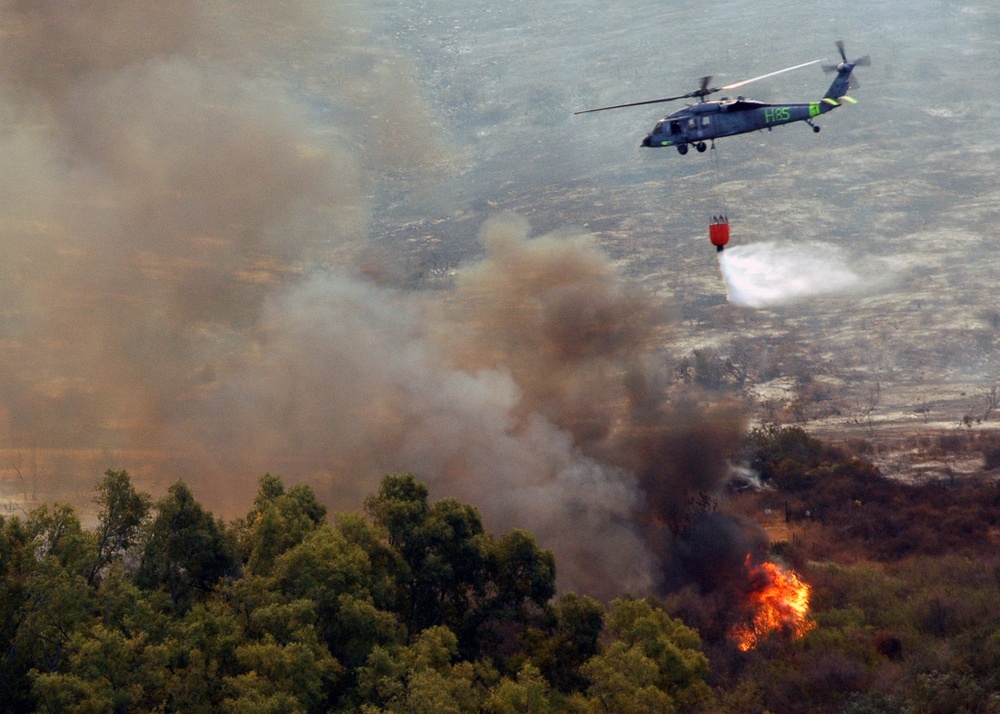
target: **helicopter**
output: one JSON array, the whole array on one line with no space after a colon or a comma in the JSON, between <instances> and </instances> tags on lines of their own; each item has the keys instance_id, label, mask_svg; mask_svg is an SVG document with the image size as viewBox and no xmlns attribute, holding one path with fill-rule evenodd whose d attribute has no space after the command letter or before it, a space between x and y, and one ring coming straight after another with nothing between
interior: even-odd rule
<instances>
[{"instance_id":1,"label":"helicopter","mask_svg":"<svg viewBox=\"0 0 1000 714\"><path fill-rule=\"evenodd\" d=\"M695 98L700 100L661 119L641 142L642 147L675 147L681 155L687 154L691 144L701 153L717 138L752 132L804 120L817 134L821 129L812 120L846 103L857 103L846 93L857 84L852 83L852 71L859 66L870 66L870 56L865 56L848 62L843 40L836 42L842 61L835 65L823 65L824 71L838 73L824 96L817 101L783 104L770 104L739 96L735 99L724 98L707 102L705 97L718 92L732 90L757 81L822 62L818 60L807 62L721 87L710 87L711 76L701 77L700 88L677 96L582 110L573 114L581 114Z\"/></svg>"}]
</instances>

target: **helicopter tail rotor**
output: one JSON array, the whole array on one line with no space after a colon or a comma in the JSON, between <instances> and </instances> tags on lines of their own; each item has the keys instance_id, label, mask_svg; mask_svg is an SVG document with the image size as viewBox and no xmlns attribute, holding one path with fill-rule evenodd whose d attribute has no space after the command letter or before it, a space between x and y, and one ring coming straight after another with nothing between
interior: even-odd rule
<instances>
[{"instance_id":1,"label":"helicopter tail rotor","mask_svg":"<svg viewBox=\"0 0 1000 714\"><path fill-rule=\"evenodd\" d=\"M847 65L852 65L852 69L855 67L866 67L871 66L871 60L869 54L852 61L848 61L843 40L838 40L836 44L843 63L837 64L826 64L822 65L824 72L830 73L839 71Z\"/></svg>"},{"instance_id":2,"label":"helicopter tail rotor","mask_svg":"<svg viewBox=\"0 0 1000 714\"><path fill-rule=\"evenodd\" d=\"M851 61L848 61L843 40L838 40L836 43L839 53L843 61L837 65L829 64L821 65L824 72L830 73L835 72L842 73L846 73L848 77L848 82L845 88L846 90L858 88L860 85L854 77L852 73L856 67L866 67L871 66L871 60L869 54Z\"/></svg>"}]
</instances>

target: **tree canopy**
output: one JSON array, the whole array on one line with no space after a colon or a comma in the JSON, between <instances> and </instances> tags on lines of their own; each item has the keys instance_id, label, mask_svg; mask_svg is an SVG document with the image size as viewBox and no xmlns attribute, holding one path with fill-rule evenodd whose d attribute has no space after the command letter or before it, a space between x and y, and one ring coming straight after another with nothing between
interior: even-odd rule
<instances>
[{"instance_id":1,"label":"tree canopy","mask_svg":"<svg viewBox=\"0 0 1000 714\"><path fill-rule=\"evenodd\" d=\"M329 515L310 488L265 473L248 513L227 522L212 515L184 482L174 483L158 501L136 490L125 471L107 471L95 490L96 526L85 529L72 507L43 505L22 516L0 516L0 712L319 712L376 714L402 712L562 713L703 712L740 714L838 712L1000 712L1000 557L993 552L1000 515L1000 492L995 483L902 484L882 476L874 465L841 447L827 446L797 428L768 427L750 432L747 458L770 487L729 497L757 499L797 529L794 541L773 544L771 556L792 565L812 587L811 616L817 625L798 638L775 633L744 653L727 635L732 602L689 587L654 598L621 597L606 604L574 592L555 592L556 559L525 530L489 533L475 507L447 497L433 501L426 486L410 474L387 474L359 511Z\"/></svg>"},{"instance_id":2,"label":"tree canopy","mask_svg":"<svg viewBox=\"0 0 1000 714\"><path fill-rule=\"evenodd\" d=\"M70 506L42 507L22 518L0 518L0 712L498 712L606 711L609 704L623 711L672 711L679 703L700 701L708 685L698 636L651 603L616 601L608 615L601 603L568 592L555 599L555 560L527 531L487 534L477 509L450 498L430 502L427 487L408 474L387 475L360 513L339 514L332 520L308 486L286 488L280 476L264 475L249 513L228 523L211 516L184 482L176 482L158 502L137 491L125 471L107 471L96 489L97 527L86 531ZM622 680L621 667L641 666Z\"/></svg>"}]
</instances>

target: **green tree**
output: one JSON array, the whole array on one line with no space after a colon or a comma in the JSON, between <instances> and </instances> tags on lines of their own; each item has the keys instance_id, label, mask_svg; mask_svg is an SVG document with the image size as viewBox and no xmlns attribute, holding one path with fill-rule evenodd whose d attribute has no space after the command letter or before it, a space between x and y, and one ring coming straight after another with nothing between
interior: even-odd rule
<instances>
[{"instance_id":1,"label":"green tree","mask_svg":"<svg viewBox=\"0 0 1000 714\"><path fill-rule=\"evenodd\" d=\"M570 592L561 595L556 602L547 606L545 620L525 633L523 639L529 659L538 666L548 681L562 693L584 691L588 682L579 670L585 662L598 653L599 639L603 629L605 613L603 605L591 598Z\"/></svg>"},{"instance_id":2,"label":"green tree","mask_svg":"<svg viewBox=\"0 0 1000 714\"><path fill-rule=\"evenodd\" d=\"M628 644L620 641L614 643L603 653L593 658L584 665L582 672L591 682L586 700L576 699L578 708L583 712L627 714L668 713L677 711L676 704L669 694L660 687L660 675L655 661L643 653L641 646Z\"/></svg>"},{"instance_id":3,"label":"green tree","mask_svg":"<svg viewBox=\"0 0 1000 714\"><path fill-rule=\"evenodd\" d=\"M183 613L173 612L162 635L147 646L143 652L144 674L154 694L152 700L165 710L195 714L209 714L219 711L229 692L226 685L228 678L237 676L243 672L237 656L237 649L247 642L247 635L241 621L235 612L218 598L209 598L188 608Z\"/></svg>"},{"instance_id":4,"label":"green tree","mask_svg":"<svg viewBox=\"0 0 1000 714\"><path fill-rule=\"evenodd\" d=\"M335 658L350 669L364 664L375 645L387 646L403 641L404 635L394 613L377 605L386 603L388 589L387 578L372 562L366 549L346 537L341 529L323 525L309 533L301 543L278 557L273 568L274 581L286 597L312 602L316 610L316 628ZM374 542L366 536L360 536L368 526L349 519L352 523L352 533L363 541Z\"/></svg>"},{"instance_id":5,"label":"green tree","mask_svg":"<svg viewBox=\"0 0 1000 714\"><path fill-rule=\"evenodd\" d=\"M33 671L33 691L38 703L38 711L56 713L113 712L122 714L144 709L151 692L144 687L142 681L144 637L130 638L119 631L110 629L99 623L89 628L76 630L70 638L67 656L58 671L46 672Z\"/></svg>"},{"instance_id":6,"label":"green tree","mask_svg":"<svg viewBox=\"0 0 1000 714\"><path fill-rule=\"evenodd\" d=\"M311 600L291 598L277 586L276 579L257 576L247 576L219 589L219 596L225 600L243 625L244 640L235 646L236 674L226 678L227 687L231 694L223 705L225 709L234 711L265 710L271 706L285 706L287 711L326 712L334 696L336 682L345 669L332 655L319 635L317 604Z\"/></svg>"},{"instance_id":7,"label":"green tree","mask_svg":"<svg viewBox=\"0 0 1000 714\"><path fill-rule=\"evenodd\" d=\"M38 707L32 692L32 672L55 673L71 653L76 632L95 623L93 591L87 586L85 574L93 558L95 541L92 533L83 530L79 520L70 506L43 506L32 511L25 520L0 518L0 704L6 711L32 711Z\"/></svg>"},{"instance_id":8,"label":"green tree","mask_svg":"<svg viewBox=\"0 0 1000 714\"><path fill-rule=\"evenodd\" d=\"M315 630L309 627L302 627L295 630L290 638L280 639L269 633L255 641L239 645L236 650L236 656L243 673L229 679L228 688L235 693L224 701L223 708L235 712L242 712L269 701L282 706L281 711L326 712L333 682L342 669L323 644L319 642Z\"/></svg>"},{"instance_id":9,"label":"green tree","mask_svg":"<svg viewBox=\"0 0 1000 714\"><path fill-rule=\"evenodd\" d=\"M139 569L136 575L136 582L145 589L163 588L170 596L175 607L182 611L209 592L222 577L236 573L237 563L233 546L226 536L223 528L194 498L189 488L181 481L171 486L166 497L157 504L157 515L151 526Z\"/></svg>"},{"instance_id":10,"label":"green tree","mask_svg":"<svg viewBox=\"0 0 1000 714\"><path fill-rule=\"evenodd\" d=\"M689 711L709 700L711 693L706 681L709 673L708 659L700 650L701 642L697 633L646 600L617 599L612 602L607 621L608 634L614 639L605 650L588 661L581 670L590 682L584 709L593 711L636 712L654 711L658 712Z\"/></svg>"},{"instance_id":11,"label":"green tree","mask_svg":"<svg viewBox=\"0 0 1000 714\"><path fill-rule=\"evenodd\" d=\"M492 714L548 714L557 710L553 702L555 696L550 687L548 682L531 662L525 662L514 680L506 677L491 691L484 708Z\"/></svg>"},{"instance_id":12,"label":"green tree","mask_svg":"<svg viewBox=\"0 0 1000 714\"><path fill-rule=\"evenodd\" d=\"M121 557L138 542L142 527L149 513L151 500L148 494L140 493L136 491L127 472L107 470L97 489L98 493L94 500L99 507L98 524L96 535L96 554L87 576L87 583L93 585L105 567L115 559Z\"/></svg>"},{"instance_id":13,"label":"green tree","mask_svg":"<svg viewBox=\"0 0 1000 714\"><path fill-rule=\"evenodd\" d=\"M422 629L441 623L457 635L462 657L475 660L484 648L496 646L499 629L515 634L524 628L531 617L541 609L554 593L555 567L551 553L540 549L530 535L522 531L513 531L498 540L485 533L476 508L446 498L431 505L427 499L427 488L408 474L385 476L377 494L366 499L366 508L377 528L385 534L395 586L395 596L390 608L400 614L410 642Z\"/></svg>"},{"instance_id":14,"label":"green tree","mask_svg":"<svg viewBox=\"0 0 1000 714\"><path fill-rule=\"evenodd\" d=\"M21 605L22 620L17 638L22 648L32 652L31 690L40 711L129 711L138 708L145 689L134 680L147 630L156 619L149 609L142 609L143 597L121 577L120 567L112 564L135 544L149 507L149 497L136 493L126 472L107 471L94 501L100 506L97 532L85 532L69 507L41 508L32 513L28 525L34 556L28 581L29 596Z\"/></svg>"},{"instance_id":15,"label":"green tree","mask_svg":"<svg viewBox=\"0 0 1000 714\"><path fill-rule=\"evenodd\" d=\"M359 670L359 689L363 699L360 709L364 714L408 714L412 712L423 714L457 714L481 711L481 693L475 685L475 667L469 662L453 662L457 657L458 649L456 636L445 627L436 626L423 630L414 640L412 645L392 648L375 647L367 664Z\"/></svg>"},{"instance_id":16,"label":"green tree","mask_svg":"<svg viewBox=\"0 0 1000 714\"><path fill-rule=\"evenodd\" d=\"M327 509L319 502L310 488L305 485L299 485L286 492L281 477L266 474L260 478L259 489L252 508L245 518L236 523L237 540L247 572L252 575L261 575L269 573L277 557L301 542L312 531L324 522Z\"/></svg>"},{"instance_id":17,"label":"green tree","mask_svg":"<svg viewBox=\"0 0 1000 714\"><path fill-rule=\"evenodd\" d=\"M820 440L813 438L802 428L794 426L781 427L773 424L752 429L747 437L747 450L749 466L757 472L766 481L770 481L780 488L795 491L807 487L811 482L806 477L806 473L818 466L831 455Z\"/></svg>"},{"instance_id":18,"label":"green tree","mask_svg":"<svg viewBox=\"0 0 1000 714\"><path fill-rule=\"evenodd\" d=\"M73 508L67 505L56 505L51 509L44 505L32 511L26 523L28 534L31 539L35 558L39 561L54 559L58 566L75 573L85 574L89 563L93 559L94 543L93 534L83 530L82 526Z\"/></svg>"},{"instance_id":19,"label":"green tree","mask_svg":"<svg viewBox=\"0 0 1000 714\"><path fill-rule=\"evenodd\" d=\"M27 673L34 664L32 656L32 639L24 626L36 605L32 586L38 562L34 556L31 534L19 518L0 518L0 691L7 711L31 711L30 680Z\"/></svg>"},{"instance_id":20,"label":"green tree","mask_svg":"<svg viewBox=\"0 0 1000 714\"><path fill-rule=\"evenodd\" d=\"M483 656L494 656L501 649L509 650L511 645L539 620L544 619L545 606L554 594L555 566L551 553L539 548L533 537L525 531L514 530L498 539L487 533L477 539L482 555L482 573L477 576L477 587L468 591L460 608L454 608L444 620L458 635L460 652L464 658L474 660Z\"/></svg>"},{"instance_id":21,"label":"green tree","mask_svg":"<svg viewBox=\"0 0 1000 714\"><path fill-rule=\"evenodd\" d=\"M474 508L449 499L430 505L427 499L427 487L407 474L385 476L377 494L366 499L366 508L376 525L384 529L388 543L396 558L395 569L396 596L395 609L401 615L409 641L419 632L435 623L450 624L463 617L470 607L470 597L482 589L483 555L478 538L484 532L479 516Z\"/></svg>"}]
</instances>

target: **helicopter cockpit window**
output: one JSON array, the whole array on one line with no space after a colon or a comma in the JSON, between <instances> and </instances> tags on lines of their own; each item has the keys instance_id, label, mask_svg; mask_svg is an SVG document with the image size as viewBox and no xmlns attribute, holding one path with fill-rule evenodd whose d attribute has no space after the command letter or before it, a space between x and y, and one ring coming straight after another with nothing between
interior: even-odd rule
<instances>
[{"instance_id":1,"label":"helicopter cockpit window","mask_svg":"<svg viewBox=\"0 0 1000 714\"><path fill-rule=\"evenodd\" d=\"M693 117L689 120L688 124L688 128L692 130L696 129L696 121Z\"/></svg>"},{"instance_id":2,"label":"helicopter cockpit window","mask_svg":"<svg viewBox=\"0 0 1000 714\"><path fill-rule=\"evenodd\" d=\"M663 134L664 126L665 122L661 121L655 125L652 133L655 135Z\"/></svg>"}]
</instances>

